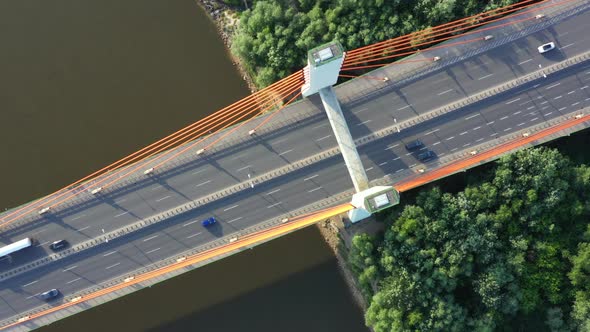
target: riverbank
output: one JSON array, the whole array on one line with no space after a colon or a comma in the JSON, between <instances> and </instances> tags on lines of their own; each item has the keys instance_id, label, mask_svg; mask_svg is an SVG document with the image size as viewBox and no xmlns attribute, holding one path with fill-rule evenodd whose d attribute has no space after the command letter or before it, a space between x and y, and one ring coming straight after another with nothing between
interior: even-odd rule
<instances>
[{"instance_id":1,"label":"riverbank","mask_svg":"<svg viewBox=\"0 0 590 332\"><path fill-rule=\"evenodd\" d=\"M237 69L240 75L247 85L251 93L258 91L251 77L240 60L240 59L233 55L231 51L232 39L236 32L239 24L239 17L238 12L220 1L210 0L197 0L196 3L207 13L208 17L212 20L216 27L219 35L226 47L226 51L232 62Z\"/></svg>"}]
</instances>

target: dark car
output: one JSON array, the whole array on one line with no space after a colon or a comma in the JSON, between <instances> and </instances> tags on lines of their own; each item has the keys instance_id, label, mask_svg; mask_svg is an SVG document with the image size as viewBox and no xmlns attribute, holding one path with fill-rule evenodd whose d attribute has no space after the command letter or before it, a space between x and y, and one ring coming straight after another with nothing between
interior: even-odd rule
<instances>
[{"instance_id":1,"label":"dark car","mask_svg":"<svg viewBox=\"0 0 590 332\"><path fill-rule=\"evenodd\" d=\"M423 147L425 145L419 140L415 140L405 145L405 148L409 151L414 151L419 149Z\"/></svg>"},{"instance_id":2,"label":"dark car","mask_svg":"<svg viewBox=\"0 0 590 332\"><path fill-rule=\"evenodd\" d=\"M56 298L60 294L59 290L55 289L52 289L50 290L39 294L39 298L43 300L48 301Z\"/></svg>"},{"instance_id":3,"label":"dark car","mask_svg":"<svg viewBox=\"0 0 590 332\"><path fill-rule=\"evenodd\" d=\"M201 222L202 226L207 227L212 225L216 223L217 222L215 218L213 217L209 217Z\"/></svg>"},{"instance_id":4,"label":"dark car","mask_svg":"<svg viewBox=\"0 0 590 332\"><path fill-rule=\"evenodd\" d=\"M67 247L68 246L68 242L65 240L57 240L59 241L55 241L49 245L50 249L54 251L58 251Z\"/></svg>"},{"instance_id":5,"label":"dark car","mask_svg":"<svg viewBox=\"0 0 590 332\"><path fill-rule=\"evenodd\" d=\"M426 162L436 158L436 154L432 151L428 150L429 151L426 151L417 155L418 160L419 160L422 162Z\"/></svg>"}]
</instances>

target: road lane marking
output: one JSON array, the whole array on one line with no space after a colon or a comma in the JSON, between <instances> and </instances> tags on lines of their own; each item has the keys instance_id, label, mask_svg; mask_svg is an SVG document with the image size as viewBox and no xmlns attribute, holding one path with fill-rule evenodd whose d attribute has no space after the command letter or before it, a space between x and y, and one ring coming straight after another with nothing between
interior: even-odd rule
<instances>
[{"instance_id":1,"label":"road lane marking","mask_svg":"<svg viewBox=\"0 0 590 332\"><path fill-rule=\"evenodd\" d=\"M534 111L527 114L533 115L539 113L536 111Z\"/></svg>"},{"instance_id":2,"label":"road lane marking","mask_svg":"<svg viewBox=\"0 0 590 332\"><path fill-rule=\"evenodd\" d=\"M270 192L266 193L266 195L271 195L275 193L280 191L281 189L279 188Z\"/></svg>"},{"instance_id":3,"label":"road lane marking","mask_svg":"<svg viewBox=\"0 0 590 332\"><path fill-rule=\"evenodd\" d=\"M395 173L398 173L404 170L403 167L402 169L398 169Z\"/></svg>"},{"instance_id":4,"label":"road lane marking","mask_svg":"<svg viewBox=\"0 0 590 332\"><path fill-rule=\"evenodd\" d=\"M569 47L575 44L576 43L571 43L569 44L568 44L564 46L561 47L561 49L564 49Z\"/></svg>"},{"instance_id":5,"label":"road lane marking","mask_svg":"<svg viewBox=\"0 0 590 332\"><path fill-rule=\"evenodd\" d=\"M63 272L66 272L73 269L77 267L75 264L74 266L73 266L63 269Z\"/></svg>"},{"instance_id":6,"label":"road lane marking","mask_svg":"<svg viewBox=\"0 0 590 332\"><path fill-rule=\"evenodd\" d=\"M378 165L378 166L382 166L387 164L387 162L383 162L379 164Z\"/></svg>"},{"instance_id":7,"label":"road lane marking","mask_svg":"<svg viewBox=\"0 0 590 332\"><path fill-rule=\"evenodd\" d=\"M513 128L509 127L505 129L504 128L504 132L505 132L512 129Z\"/></svg>"},{"instance_id":8,"label":"road lane marking","mask_svg":"<svg viewBox=\"0 0 590 332\"><path fill-rule=\"evenodd\" d=\"M455 138L455 136L452 136L446 139L447 141L451 140Z\"/></svg>"},{"instance_id":9,"label":"road lane marking","mask_svg":"<svg viewBox=\"0 0 590 332\"><path fill-rule=\"evenodd\" d=\"M475 142L479 142L483 140L484 140L484 138L480 138L475 141Z\"/></svg>"},{"instance_id":10,"label":"road lane marking","mask_svg":"<svg viewBox=\"0 0 590 332\"><path fill-rule=\"evenodd\" d=\"M207 169L202 169L191 173L191 175L195 175L205 171ZM237 157L236 158L237 160Z\"/></svg>"},{"instance_id":11,"label":"road lane marking","mask_svg":"<svg viewBox=\"0 0 590 332\"><path fill-rule=\"evenodd\" d=\"M37 294L32 295L25 298L25 299L29 300L28 299L34 298L40 294L41 293L37 293Z\"/></svg>"},{"instance_id":12,"label":"road lane marking","mask_svg":"<svg viewBox=\"0 0 590 332\"><path fill-rule=\"evenodd\" d=\"M152 253L161 249L162 248L157 248L146 252L146 254L148 254Z\"/></svg>"},{"instance_id":13,"label":"road lane marking","mask_svg":"<svg viewBox=\"0 0 590 332\"><path fill-rule=\"evenodd\" d=\"M554 112L550 112L543 115L548 116Z\"/></svg>"},{"instance_id":14,"label":"road lane marking","mask_svg":"<svg viewBox=\"0 0 590 332\"><path fill-rule=\"evenodd\" d=\"M498 135L495 131L494 133L490 134L490 138L491 137Z\"/></svg>"},{"instance_id":15,"label":"road lane marking","mask_svg":"<svg viewBox=\"0 0 590 332\"><path fill-rule=\"evenodd\" d=\"M141 241L144 242L145 242L153 239L157 237L158 237L158 235L154 235L154 236L147 238Z\"/></svg>"},{"instance_id":16,"label":"road lane marking","mask_svg":"<svg viewBox=\"0 0 590 332\"><path fill-rule=\"evenodd\" d=\"M312 127L312 130L318 129L326 126L330 124L328 123L323 123L325 124L318 125L314 127Z\"/></svg>"},{"instance_id":17,"label":"road lane marking","mask_svg":"<svg viewBox=\"0 0 590 332\"><path fill-rule=\"evenodd\" d=\"M67 282L67 284L70 284L75 282L81 280L80 276L79 278L76 278Z\"/></svg>"},{"instance_id":18,"label":"road lane marking","mask_svg":"<svg viewBox=\"0 0 590 332\"><path fill-rule=\"evenodd\" d=\"M465 131L459 134L460 136L464 135L468 133L469 132Z\"/></svg>"},{"instance_id":19,"label":"road lane marking","mask_svg":"<svg viewBox=\"0 0 590 332\"><path fill-rule=\"evenodd\" d=\"M438 95L440 96L452 91L453 91L453 89L450 89L446 90L437 94Z\"/></svg>"},{"instance_id":20,"label":"road lane marking","mask_svg":"<svg viewBox=\"0 0 590 332\"><path fill-rule=\"evenodd\" d=\"M272 208L278 205L282 204L282 202L280 202L267 206L267 208Z\"/></svg>"},{"instance_id":21,"label":"road lane marking","mask_svg":"<svg viewBox=\"0 0 590 332\"><path fill-rule=\"evenodd\" d=\"M229 221L227 222L230 224L243 218L244 217L238 217Z\"/></svg>"},{"instance_id":22,"label":"road lane marking","mask_svg":"<svg viewBox=\"0 0 590 332\"><path fill-rule=\"evenodd\" d=\"M486 123L486 125L490 125L494 123L495 123L495 121L491 121L491 122Z\"/></svg>"},{"instance_id":23,"label":"road lane marking","mask_svg":"<svg viewBox=\"0 0 590 332\"><path fill-rule=\"evenodd\" d=\"M524 102L519 104L519 106L523 106L533 101L531 100Z\"/></svg>"},{"instance_id":24,"label":"road lane marking","mask_svg":"<svg viewBox=\"0 0 590 332\"><path fill-rule=\"evenodd\" d=\"M309 192L307 193L311 193L318 190L322 189L321 185L320 187L315 188L307 191Z\"/></svg>"},{"instance_id":25,"label":"road lane marking","mask_svg":"<svg viewBox=\"0 0 590 332\"><path fill-rule=\"evenodd\" d=\"M368 120L364 121L360 123L357 124L357 126L363 125L372 121L373 120Z\"/></svg>"},{"instance_id":26,"label":"road lane marking","mask_svg":"<svg viewBox=\"0 0 590 332\"><path fill-rule=\"evenodd\" d=\"M551 106L545 106L540 109L543 110L550 107Z\"/></svg>"},{"instance_id":27,"label":"road lane marking","mask_svg":"<svg viewBox=\"0 0 590 332\"><path fill-rule=\"evenodd\" d=\"M513 114L513 115L517 115L521 113L523 111L518 111L514 113Z\"/></svg>"},{"instance_id":28,"label":"road lane marking","mask_svg":"<svg viewBox=\"0 0 590 332\"><path fill-rule=\"evenodd\" d=\"M235 205L230 207L223 210L225 212L233 209L239 206L238 204Z\"/></svg>"},{"instance_id":29,"label":"road lane marking","mask_svg":"<svg viewBox=\"0 0 590 332\"><path fill-rule=\"evenodd\" d=\"M279 154L279 156L281 156L285 154L289 153L293 151L293 149L291 149L286 151L285 151Z\"/></svg>"},{"instance_id":30,"label":"road lane marking","mask_svg":"<svg viewBox=\"0 0 590 332\"><path fill-rule=\"evenodd\" d=\"M473 128L474 131L480 129L481 127L482 126L478 126Z\"/></svg>"},{"instance_id":31,"label":"road lane marking","mask_svg":"<svg viewBox=\"0 0 590 332\"><path fill-rule=\"evenodd\" d=\"M237 169L237 172L239 172L252 167L251 165L246 165L248 166L245 166L241 168Z\"/></svg>"},{"instance_id":32,"label":"road lane marking","mask_svg":"<svg viewBox=\"0 0 590 332\"><path fill-rule=\"evenodd\" d=\"M107 268L107 270L117 266L121 264L119 261L118 263L111 265L105 268L106 270Z\"/></svg>"},{"instance_id":33,"label":"road lane marking","mask_svg":"<svg viewBox=\"0 0 590 332\"><path fill-rule=\"evenodd\" d=\"M307 178L304 178L304 181L310 180L315 178L319 176L319 174L316 174Z\"/></svg>"},{"instance_id":34,"label":"road lane marking","mask_svg":"<svg viewBox=\"0 0 590 332\"><path fill-rule=\"evenodd\" d=\"M284 138L279 140L278 140L274 142L270 142L273 144L279 144L284 142L288 140L288 138Z\"/></svg>"},{"instance_id":35,"label":"road lane marking","mask_svg":"<svg viewBox=\"0 0 590 332\"><path fill-rule=\"evenodd\" d=\"M525 60L518 63L518 65L523 65L521 64L527 63L533 60L534 59L527 59L529 60Z\"/></svg>"},{"instance_id":36,"label":"road lane marking","mask_svg":"<svg viewBox=\"0 0 590 332\"><path fill-rule=\"evenodd\" d=\"M449 151L453 152L455 151L458 150L458 148L454 148Z\"/></svg>"},{"instance_id":37,"label":"road lane marking","mask_svg":"<svg viewBox=\"0 0 590 332\"><path fill-rule=\"evenodd\" d=\"M415 167L417 164L413 164L408 167L410 168Z\"/></svg>"},{"instance_id":38,"label":"road lane marking","mask_svg":"<svg viewBox=\"0 0 590 332\"><path fill-rule=\"evenodd\" d=\"M409 105L405 106L401 108L400 108L396 110L399 111L410 107L412 105Z\"/></svg>"},{"instance_id":39,"label":"road lane marking","mask_svg":"<svg viewBox=\"0 0 590 332\"><path fill-rule=\"evenodd\" d=\"M204 182L196 185L196 187L197 187L207 184L211 182L211 180L208 180Z\"/></svg>"},{"instance_id":40,"label":"road lane marking","mask_svg":"<svg viewBox=\"0 0 590 332\"><path fill-rule=\"evenodd\" d=\"M384 149L387 150L388 150L396 147L400 145L398 144L394 144L396 145L389 146L386 148Z\"/></svg>"},{"instance_id":41,"label":"road lane marking","mask_svg":"<svg viewBox=\"0 0 590 332\"><path fill-rule=\"evenodd\" d=\"M194 234L187 237L187 239L200 235L202 232L201 232Z\"/></svg>"},{"instance_id":42,"label":"road lane marking","mask_svg":"<svg viewBox=\"0 0 590 332\"><path fill-rule=\"evenodd\" d=\"M121 213L114 216L114 218L117 218L124 215L130 213L127 211L122 213Z\"/></svg>"},{"instance_id":43,"label":"road lane marking","mask_svg":"<svg viewBox=\"0 0 590 332\"><path fill-rule=\"evenodd\" d=\"M159 190L161 188L158 186L154 186L156 187L151 188L151 191Z\"/></svg>"},{"instance_id":44,"label":"road lane marking","mask_svg":"<svg viewBox=\"0 0 590 332\"><path fill-rule=\"evenodd\" d=\"M561 111L567 108L568 107L562 107L557 110L560 111Z\"/></svg>"},{"instance_id":45,"label":"road lane marking","mask_svg":"<svg viewBox=\"0 0 590 332\"><path fill-rule=\"evenodd\" d=\"M571 104L571 106L575 106L579 104L580 104L580 102L576 102L576 103Z\"/></svg>"},{"instance_id":46,"label":"road lane marking","mask_svg":"<svg viewBox=\"0 0 590 332\"><path fill-rule=\"evenodd\" d=\"M513 100L505 103L507 105L511 104L517 101L521 100L521 98L517 98Z\"/></svg>"},{"instance_id":47,"label":"road lane marking","mask_svg":"<svg viewBox=\"0 0 590 332\"><path fill-rule=\"evenodd\" d=\"M437 145L441 143L440 141L433 143L433 146Z\"/></svg>"},{"instance_id":48,"label":"road lane marking","mask_svg":"<svg viewBox=\"0 0 590 332\"><path fill-rule=\"evenodd\" d=\"M536 117L530 120L532 122L538 119L538 117Z\"/></svg>"},{"instance_id":49,"label":"road lane marking","mask_svg":"<svg viewBox=\"0 0 590 332\"><path fill-rule=\"evenodd\" d=\"M86 215L81 215L79 216L78 216L74 218L73 217L70 221L78 220L79 219L85 216ZM114 202L117 203L118 205L118 202Z\"/></svg>"},{"instance_id":50,"label":"road lane marking","mask_svg":"<svg viewBox=\"0 0 590 332\"><path fill-rule=\"evenodd\" d=\"M562 83L558 83L551 85L546 88L546 90L548 90L552 88L560 85Z\"/></svg>"},{"instance_id":51,"label":"road lane marking","mask_svg":"<svg viewBox=\"0 0 590 332\"><path fill-rule=\"evenodd\" d=\"M40 280L36 280L34 281L29 283L22 286L22 287L26 287L36 283Z\"/></svg>"},{"instance_id":52,"label":"road lane marking","mask_svg":"<svg viewBox=\"0 0 590 332\"><path fill-rule=\"evenodd\" d=\"M318 142L328 138L332 136L333 135L328 135L326 136L325 136L316 140L317 142L318 140Z\"/></svg>"},{"instance_id":53,"label":"road lane marking","mask_svg":"<svg viewBox=\"0 0 590 332\"><path fill-rule=\"evenodd\" d=\"M370 108L363 108L363 109L356 111L352 112L355 114L357 114L365 111L369 109Z\"/></svg>"},{"instance_id":54,"label":"road lane marking","mask_svg":"<svg viewBox=\"0 0 590 332\"><path fill-rule=\"evenodd\" d=\"M117 253L117 250L113 251L112 251L103 255L103 257L106 257L115 253Z\"/></svg>"},{"instance_id":55,"label":"road lane marking","mask_svg":"<svg viewBox=\"0 0 590 332\"><path fill-rule=\"evenodd\" d=\"M478 78L478 80L482 80L489 77L493 75L494 74L489 74L487 75L486 75L482 77Z\"/></svg>"},{"instance_id":56,"label":"road lane marking","mask_svg":"<svg viewBox=\"0 0 590 332\"><path fill-rule=\"evenodd\" d=\"M569 95L575 93L575 90L571 90L573 91L570 91L566 94Z\"/></svg>"},{"instance_id":57,"label":"road lane marking","mask_svg":"<svg viewBox=\"0 0 590 332\"><path fill-rule=\"evenodd\" d=\"M581 90L585 89L589 87L588 85L584 86L579 89Z\"/></svg>"},{"instance_id":58,"label":"road lane marking","mask_svg":"<svg viewBox=\"0 0 590 332\"><path fill-rule=\"evenodd\" d=\"M439 131L441 129L436 129L434 130L433 130L424 134L424 136L434 133Z\"/></svg>"},{"instance_id":59,"label":"road lane marking","mask_svg":"<svg viewBox=\"0 0 590 332\"><path fill-rule=\"evenodd\" d=\"M525 122L521 122L523 123L520 123L516 126L521 126L525 124Z\"/></svg>"},{"instance_id":60,"label":"road lane marking","mask_svg":"<svg viewBox=\"0 0 590 332\"><path fill-rule=\"evenodd\" d=\"M471 143L467 143L463 145L463 147L467 147L467 146L471 145Z\"/></svg>"},{"instance_id":61,"label":"road lane marking","mask_svg":"<svg viewBox=\"0 0 590 332\"><path fill-rule=\"evenodd\" d=\"M475 114L465 118L465 120L467 120L471 119L480 115L478 112L477 114Z\"/></svg>"},{"instance_id":62,"label":"road lane marking","mask_svg":"<svg viewBox=\"0 0 590 332\"><path fill-rule=\"evenodd\" d=\"M185 227L195 223L199 221L200 220L196 220L189 222L183 225L183 227Z\"/></svg>"},{"instance_id":63,"label":"road lane marking","mask_svg":"<svg viewBox=\"0 0 590 332\"><path fill-rule=\"evenodd\" d=\"M398 160L402 157L397 157L391 160L394 160L392 161Z\"/></svg>"},{"instance_id":64,"label":"road lane marking","mask_svg":"<svg viewBox=\"0 0 590 332\"><path fill-rule=\"evenodd\" d=\"M548 103L548 101L544 101L539 104L542 105Z\"/></svg>"},{"instance_id":65,"label":"road lane marking","mask_svg":"<svg viewBox=\"0 0 590 332\"><path fill-rule=\"evenodd\" d=\"M500 120L504 120L508 118L508 116L505 116L499 119Z\"/></svg>"},{"instance_id":66,"label":"road lane marking","mask_svg":"<svg viewBox=\"0 0 590 332\"><path fill-rule=\"evenodd\" d=\"M412 152L409 152L405 154L407 156L412 155Z\"/></svg>"},{"instance_id":67,"label":"road lane marking","mask_svg":"<svg viewBox=\"0 0 590 332\"><path fill-rule=\"evenodd\" d=\"M533 109L536 107L534 106L530 106L532 107L528 107L527 110Z\"/></svg>"},{"instance_id":68,"label":"road lane marking","mask_svg":"<svg viewBox=\"0 0 590 332\"><path fill-rule=\"evenodd\" d=\"M41 247L49 243L49 241L48 241L41 243L35 246L37 247Z\"/></svg>"},{"instance_id":69,"label":"road lane marking","mask_svg":"<svg viewBox=\"0 0 590 332\"><path fill-rule=\"evenodd\" d=\"M367 172L373 169L373 167L370 167L364 170Z\"/></svg>"},{"instance_id":70,"label":"road lane marking","mask_svg":"<svg viewBox=\"0 0 590 332\"><path fill-rule=\"evenodd\" d=\"M169 194L168 196L166 196L156 200L156 202L158 202L162 201L171 197Z\"/></svg>"}]
</instances>

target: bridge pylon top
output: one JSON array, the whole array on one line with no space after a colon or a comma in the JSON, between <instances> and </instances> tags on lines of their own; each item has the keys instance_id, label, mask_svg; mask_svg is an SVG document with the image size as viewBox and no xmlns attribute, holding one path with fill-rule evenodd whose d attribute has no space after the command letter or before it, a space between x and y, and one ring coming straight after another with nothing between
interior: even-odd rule
<instances>
[{"instance_id":1,"label":"bridge pylon top","mask_svg":"<svg viewBox=\"0 0 590 332\"><path fill-rule=\"evenodd\" d=\"M346 54L343 49L341 44L335 40L331 42L314 48L308 52L308 63L304 70L304 76L305 82L301 89L303 97L307 97L316 93L323 88L333 86L337 81L340 70Z\"/></svg>"}]
</instances>

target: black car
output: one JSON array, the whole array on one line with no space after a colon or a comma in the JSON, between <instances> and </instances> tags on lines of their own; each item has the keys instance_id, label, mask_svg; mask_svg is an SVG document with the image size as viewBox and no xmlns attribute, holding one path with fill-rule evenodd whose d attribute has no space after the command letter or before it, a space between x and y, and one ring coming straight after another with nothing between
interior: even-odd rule
<instances>
[{"instance_id":1,"label":"black car","mask_svg":"<svg viewBox=\"0 0 590 332\"><path fill-rule=\"evenodd\" d=\"M422 162L426 162L436 158L436 154L432 151L428 150L424 152L417 155L417 159L421 161Z\"/></svg>"},{"instance_id":2,"label":"black car","mask_svg":"<svg viewBox=\"0 0 590 332\"><path fill-rule=\"evenodd\" d=\"M42 300L48 301L53 299L57 297L60 293L59 290L55 289L52 289L50 290L39 294L39 298Z\"/></svg>"},{"instance_id":3,"label":"black car","mask_svg":"<svg viewBox=\"0 0 590 332\"><path fill-rule=\"evenodd\" d=\"M55 241L49 245L50 249L54 251L57 251L65 248L68 246L68 242L65 240L57 240L59 241Z\"/></svg>"},{"instance_id":4,"label":"black car","mask_svg":"<svg viewBox=\"0 0 590 332\"><path fill-rule=\"evenodd\" d=\"M419 140L415 140L411 142L410 142L405 145L405 148L409 151L414 151L419 149L423 147L425 145Z\"/></svg>"}]
</instances>

